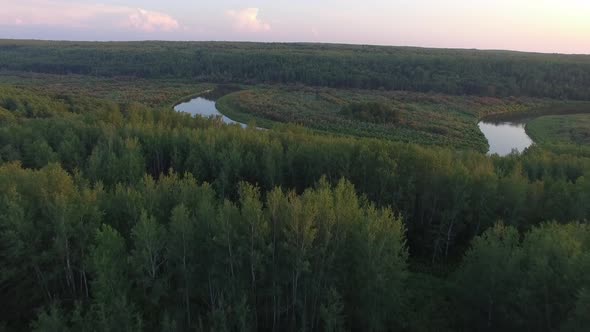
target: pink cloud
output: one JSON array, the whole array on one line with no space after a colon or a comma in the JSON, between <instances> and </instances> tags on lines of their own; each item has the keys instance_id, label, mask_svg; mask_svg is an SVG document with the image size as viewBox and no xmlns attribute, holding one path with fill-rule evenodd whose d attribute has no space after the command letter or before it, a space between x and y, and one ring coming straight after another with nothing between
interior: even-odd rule
<instances>
[{"instance_id":1,"label":"pink cloud","mask_svg":"<svg viewBox=\"0 0 590 332\"><path fill-rule=\"evenodd\" d=\"M136 9L136 12L129 15L128 19L131 27L148 32L157 31L157 30L164 31L170 31L177 30L180 26L176 20L169 16L165 14L157 12L149 11L142 9Z\"/></svg>"},{"instance_id":2,"label":"pink cloud","mask_svg":"<svg viewBox=\"0 0 590 332\"><path fill-rule=\"evenodd\" d=\"M226 13L229 18L233 21L233 26L236 31L243 32L259 32L270 31L271 27L269 24L262 21L258 18L259 8L246 8L239 10L231 10Z\"/></svg>"},{"instance_id":3,"label":"pink cloud","mask_svg":"<svg viewBox=\"0 0 590 332\"><path fill-rule=\"evenodd\" d=\"M96 4L71 3L61 0L4 0L7 1L0 12L0 24L17 25L41 25L84 28L101 28L107 26L114 26L147 32L164 31L172 31L180 28L180 24L172 17L164 13L123 6Z\"/></svg>"}]
</instances>

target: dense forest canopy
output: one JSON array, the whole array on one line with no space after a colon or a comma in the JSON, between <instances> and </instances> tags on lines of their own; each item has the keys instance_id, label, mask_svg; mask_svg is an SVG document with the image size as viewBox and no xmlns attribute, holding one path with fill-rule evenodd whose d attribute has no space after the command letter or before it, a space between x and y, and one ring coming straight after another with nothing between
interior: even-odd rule
<instances>
[{"instance_id":1,"label":"dense forest canopy","mask_svg":"<svg viewBox=\"0 0 590 332\"><path fill-rule=\"evenodd\" d=\"M165 99L152 99L158 84L147 82L142 103L127 102L126 93L141 96L131 81L128 87L113 85L121 99L94 97L99 83L75 91L45 81L29 88L23 79L20 87L0 85L0 328L10 331L239 331L359 330L368 331L584 331L588 326L590 253L590 150L584 145L535 146L524 153L502 157L438 147L316 133L297 126L285 126L266 131L222 125L219 120L196 118L169 109L178 92L167 93ZM209 90L210 85L197 85L193 93Z\"/></svg>"},{"instance_id":2,"label":"dense forest canopy","mask_svg":"<svg viewBox=\"0 0 590 332\"><path fill-rule=\"evenodd\" d=\"M336 87L434 92L462 95L546 97L564 99L590 100L590 56L525 53L500 51L489 51L324 44L246 43L211 42L112 42L108 43L0 40L0 69L60 74L79 74L105 76L133 76L145 78L181 78L195 81L245 83L281 83Z\"/></svg>"}]
</instances>

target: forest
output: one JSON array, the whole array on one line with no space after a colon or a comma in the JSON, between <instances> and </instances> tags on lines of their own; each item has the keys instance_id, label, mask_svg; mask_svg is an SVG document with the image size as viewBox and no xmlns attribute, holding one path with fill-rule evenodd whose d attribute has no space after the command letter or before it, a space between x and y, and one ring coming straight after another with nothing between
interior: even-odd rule
<instances>
[{"instance_id":1,"label":"forest","mask_svg":"<svg viewBox=\"0 0 590 332\"><path fill-rule=\"evenodd\" d=\"M447 145L425 144L414 135L402 140L317 130L303 123L274 126L269 131L224 124L217 118L194 117L173 111L173 104L215 88L216 79L173 77L151 78L146 72L135 78L116 77L113 64L130 58L104 55L135 50L136 44L108 44L2 41L0 59L22 54L11 66L0 62L0 121L0 331L524 331L586 331L590 323L590 149L584 140L550 140L504 157L482 154L481 143L462 144L458 135ZM556 102L532 92L511 98L396 91L370 91L296 87L293 94L283 95L283 87L258 86L220 98L219 103L247 94L240 101L262 106L268 96L287 113L300 95L302 112L323 111L315 99L304 98L318 91L324 100L357 100L345 117L378 125L385 119L399 125L424 115L424 123L460 128L504 107L515 112ZM295 49L337 59L350 52L364 52L372 46L220 44L195 45L230 54L268 52L269 59ZM502 53L490 60L478 52L462 51L477 61L520 61L548 69L544 56L561 66L582 66L590 60L582 57ZM405 49L375 47L378 52L397 54L416 53L443 66L458 51ZM64 69L54 63L69 58L88 62L93 71ZM154 42L144 46L188 52L191 45ZM133 63L144 63L141 57L157 57L159 51L138 53ZM234 66L244 68L259 59L245 56ZM537 136L558 135L540 122ZM222 80L245 84L228 70ZM567 126L585 129L583 121L574 121ZM287 64L302 65L293 53ZM400 103L374 104L386 97ZM53 65L24 68L32 63Z\"/></svg>"},{"instance_id":2,"label":"forest","mask_svg":"<svg viewBox=\"0 0 590 332\"><path fill-rule=\"evenodd\" d=\"M378 89L444 93L461 95L546 97L560 99L590 100L590 58L580 55L556 55L499 51L489 51L325 44L194 42L118 42L108 43L0 40L0 69L51 74L77 74L112 77L117 76L129 76L145 78L178 78L219 83L281 83L344 88Z\"/></svg>"}]
</instances>

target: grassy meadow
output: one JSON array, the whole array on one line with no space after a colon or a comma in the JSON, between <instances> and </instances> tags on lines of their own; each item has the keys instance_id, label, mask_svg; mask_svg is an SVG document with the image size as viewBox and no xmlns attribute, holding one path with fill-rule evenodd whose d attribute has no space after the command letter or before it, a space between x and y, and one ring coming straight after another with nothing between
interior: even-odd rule
<instances>
[{"instance_id":1,"label":"grassy meadow","mask_svg":"<svg viewBox=\"0 0 590 332\"><path fill-rule=\"evenodd\" d=\"M227 116L235 120L246 123L254 120L258 126L270 127L279 123L295 123L315 130L347 135L387 139L396 141L445 146L463 149L472 149L483 152L487 151L488 143L477 126L478 121L485 117L527 116L546 111L551 108L557 110L568 107L569 102L527 97L514 97L502 98L471 96L456 96L431 93L424 93L400 91L379 91L321 88L295 87L265 87L261 86L247 89L227 95L218 101L218 109ZM355 103L377 103L385 105L399 114L396 121L377 123L344 116L341 111L348 105Z\"/></svg>"},{"instance_id":2,"label":"grassy meadow","mask_svg":"<svg viewBox=\"0 0 590 332\"><path fill-rule=\"evenodd\" d=\"M586 145L590 144L590 114L574 114L570 115L560 115L544 116L534 119L527 124L527 132L534 140L540 144L559 144L557 143L565 144Z\"/></svg>"}]
</instances>

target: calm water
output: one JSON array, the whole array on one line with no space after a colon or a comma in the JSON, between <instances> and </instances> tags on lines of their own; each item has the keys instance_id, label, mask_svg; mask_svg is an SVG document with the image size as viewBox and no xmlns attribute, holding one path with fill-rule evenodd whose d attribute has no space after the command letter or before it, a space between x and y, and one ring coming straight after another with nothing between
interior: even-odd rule
<instances>
[{"instance_id":1,"label":"calm water","mask_svg":"<svg viewBox=\"0 0 590 332\"><path fill-rule=\"evenodd\" d=\"M246 127L246 125L242 123L237 122L225 116L217 110L215 105L215 101L210 100L202 97L198 97L186 102L179 104L174 107L175 111L188 113L194 116L198 115L204 117L220 117L224 123L229 124L238 124L242 126L242 127Z\"/></svg>"},{"instance_id":2,"label":"calm water","mask_svg":"<svg viewBox=\"0 0 590 332\"><path fill-rule=\"evenodd\" d=\"M489 154L496 154L503 156L510 154L514 148L520 152L534 143L532 140L525 132L525 122L501 122L495 123L482 121L478 124L480 129L488 140L490 147Z\"/></svg>"}]
</instances>

